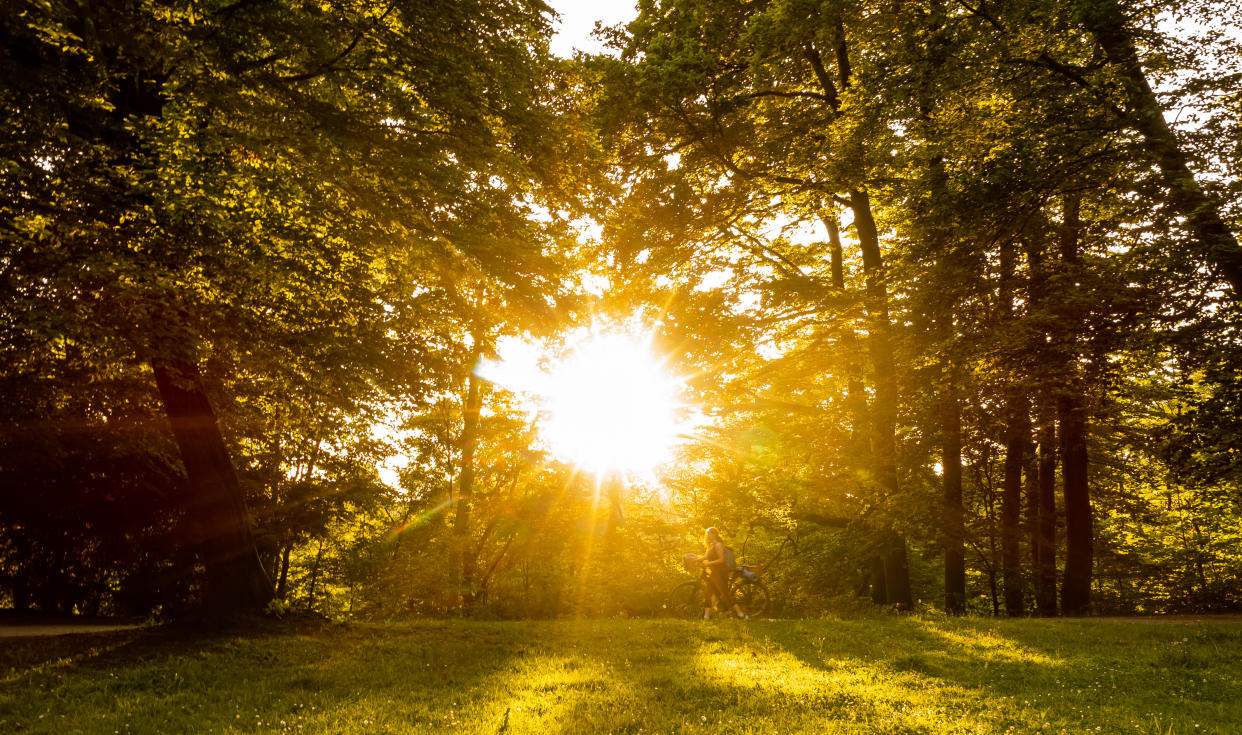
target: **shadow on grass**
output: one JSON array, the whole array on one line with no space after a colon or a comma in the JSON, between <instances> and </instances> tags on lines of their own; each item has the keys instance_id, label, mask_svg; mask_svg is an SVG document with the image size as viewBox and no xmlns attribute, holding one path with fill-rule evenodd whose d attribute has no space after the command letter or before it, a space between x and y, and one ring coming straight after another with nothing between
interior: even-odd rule
<instances>
[{"instance_id":1,"label":"shadow on grass","mask_svg":"<svg viewBox=\"0 0 1242 735\"><path fill-rule=\"evenodd\" d=\"M1198 632L1050 623L881 617L858 620L694 623L679 621L420 622L394 625L280 626L249 632L136 631L57 644L42 653L0 654L8 672L0 696L0 732L252 732L399 733L416 732L513 733L676 732L1003 732L1007 729L1061 731L1214 732L1213 725L1239 721L1237 652L1242 630L1181 645ZM1171 698L1186 706L1172 713L1164 706Z\"/></svg>"},{"instance_id":2,"label":"shadow on grass","mask_svg":"<svg viewBox=\"0 0 1242 735\"><path fill-rule=\"evenodd\" d=\"M331 625L265 624L249 630L169 628L41 640L0 647L0 732L245 732L283 730L291 723L304 723L315 732L406 732L419 724L452 729L454 701L446 696L426 698L425 693L467 692L478 688L477 681L507 670L507 657L523 655L525 650L502 632L434 622L393 628Z\"/></svg>"},{"instance_id":3,"label":"shadow on grass","mask_svg":"<svg viewBox=\"0 0 1242 735\"><path fill-rule=\"evenodd\" d=\"M765 627L761 624L750 629L753 636L781 647L809 666L828 671L865 665L881 666L895 674L906 672L940 678L967 678L964 684L986 684L1008 674L1017 674L1035 665L1044 671L1053 671L1075 665L1066 655L985 628L964 628L961 620L946 624L915 618L891 617L833 622L794 622Z\"/></svg>"},{"instance_id":4,"label":"shadow on grass","mask_svg":"<svg viewBox=\"0 0 1242 735\"><path fill-rule=\"evenodd\" d=\"M854 691L875 693L891 702L895 693L917 703L933 690L944 717L957 710L964 721L986 722L999 733L1009 727L1080 731L1089 724L1107 731L1154 732L1234 732L1242 712L1236 692L1242 690L1238 656L1242 630L1207 626L1179 631L1115 623L1082 623L1051 620L1006 620L893 617L832 622L824 621L753 627L748 631L757 645L780 649L805 666L840 679L855 679Z\"/></svg>"}]
</instances>

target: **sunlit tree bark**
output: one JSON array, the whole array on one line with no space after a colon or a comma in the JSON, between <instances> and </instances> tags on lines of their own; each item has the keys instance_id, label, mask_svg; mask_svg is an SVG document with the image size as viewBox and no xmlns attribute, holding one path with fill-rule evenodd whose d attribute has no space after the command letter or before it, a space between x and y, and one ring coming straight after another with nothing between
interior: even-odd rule
<instances>
[{"instance_id":1,"label":"sunlit tree bark","mask_svg":"<svg viewBox=\"0 0 1242 735\"><path fill-rule=\"evenodd\" d=\"M862 256L866 282L869 335L869 350L874 373L875 391L871 414L872 425L871 444L874 467L879 483L889 499L896 498L899 488L896 460L896 429L898 405L898 385L891 338L891 325L888 308L888 292L877 231L868 194L859 188L849 192L850 206L854 214L854 225ZM884 557L886 596L888 602L904 609L912 605L905 539L898 532L890 530L884 534L882 545Z\"/></svg>"},{"instance_id":2,"label":"sunlit tree bark","mask_svg":"<svg viewBox=\"0 0 1242 735\"><path fill-rule=\"evenodd\" d=\"M480 413L482 400L478 376L474 376L474 364L480 354L477 350L470 359L466 380L460 440L460 457L453 527L453 550L455 557L455 570L458 575L460 601L462 612L470 613L476 599L475 578L477 563L477 552L472 542L471 516L476 469L475 464L475 452L478 442Z\"/></svg>"}]
</instances>

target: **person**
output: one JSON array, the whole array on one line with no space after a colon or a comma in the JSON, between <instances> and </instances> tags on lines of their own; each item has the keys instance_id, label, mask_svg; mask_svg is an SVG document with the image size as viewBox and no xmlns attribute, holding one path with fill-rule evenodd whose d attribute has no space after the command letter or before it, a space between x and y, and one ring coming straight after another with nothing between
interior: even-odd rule
<instances>
[{"instance_id":1,"label":"person","mask_svg":"<svg viewBox=\"0 0 1242 735\"><path fill-rule=\"evenodd\" d=\"M729 590L731 570L726 567L726 546L720 532L714 527L708 527L705 532L705 553L700 559L699 563L708 570L706 597L709 604L704 611L704 619L710 619L713 606L719 610L731 609L735 616L742 619L748 618L733 600Z\"/></svg>"}]
</instances>

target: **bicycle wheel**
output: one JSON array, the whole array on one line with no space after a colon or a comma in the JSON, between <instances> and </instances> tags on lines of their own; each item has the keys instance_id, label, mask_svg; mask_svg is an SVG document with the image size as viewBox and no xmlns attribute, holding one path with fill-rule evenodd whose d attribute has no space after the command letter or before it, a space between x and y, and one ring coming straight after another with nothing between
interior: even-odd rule
<instances>
[{"instance_id":1,"label":"bicycle wheel","mask_svg":"<svg viewBox=\"0 0 1242 735\"><path fill-rule=\"evenodd\" d=\"M748 617L757 617L763 614L767 608L769 601L769 593L762 581L749 581L742 579L737 582L732 591L734 601Z\"/></svg>"},{"instance_id":2,"label":"bicycle wheel","mask_svg":"<svg viewBox=\"0 0 1242 735\"><path fill-rule=\"evenodd\" d=\"M702 617L706 604L704 597L701 583L697 581L687 581L677 586L670 596L666 611L673 617L691 619Z\"/></svg>"}]
</instances>

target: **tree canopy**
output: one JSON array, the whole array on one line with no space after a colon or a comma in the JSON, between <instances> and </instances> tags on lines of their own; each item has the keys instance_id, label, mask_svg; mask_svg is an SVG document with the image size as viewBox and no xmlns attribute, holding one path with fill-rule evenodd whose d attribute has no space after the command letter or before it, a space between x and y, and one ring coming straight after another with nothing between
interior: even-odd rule
<instances>
[{"instance_id":1,"label":"tree canopy","mask_svg":"<svg viewBox=\"0 0 1242 735\"><path fill-rule=\"evenodd\" d=\"M13 2L0 11L0 387L0 604L50 611L164 613L313 609L341 614L658 614L706 526L718 526L748 560L764 563L784 613L814 612L860 595L877 604L1005 615L1235 609L1242 599L1238 313L1242 225L1242 35L1225 2L838 0L641 0L632 23L600 31L612 53L561 60L548 52L554 14L540 1L292 3L274 0L165 4L137 0ZM518 341L569 350L569 335L639 326L669 372L684 377L683 409L699 416L655 473L594 474L549 447L539 404L481 369Z\"/></svg>"}]
</instances>

